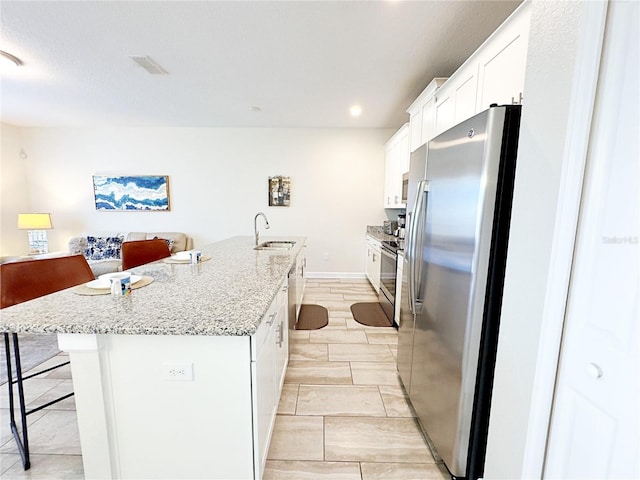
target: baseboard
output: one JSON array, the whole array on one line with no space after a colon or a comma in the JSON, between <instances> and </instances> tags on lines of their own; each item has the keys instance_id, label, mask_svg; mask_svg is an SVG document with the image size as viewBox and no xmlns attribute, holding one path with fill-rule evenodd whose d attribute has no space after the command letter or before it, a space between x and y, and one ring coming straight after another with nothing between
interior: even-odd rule
<instances>
[{"instance_id":1,"label":"baseboard","mask_svg":"<svg viewBox=\"0 0 640 480\"><path fill-rule=\"evenodd\" d=\"M362 279L366 279L366 275L364 273L354 272L311 272L307 271L305 274L305 278L310 279L316 278L319 279L329 279L333 278L342 279L352 279L357 280Z\"/></svg>"}]
</instances>

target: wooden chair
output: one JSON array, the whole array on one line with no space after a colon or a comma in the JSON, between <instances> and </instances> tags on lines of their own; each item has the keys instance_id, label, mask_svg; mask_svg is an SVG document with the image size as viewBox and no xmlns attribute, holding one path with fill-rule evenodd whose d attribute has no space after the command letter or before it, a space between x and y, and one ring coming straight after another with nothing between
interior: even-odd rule
<instances>
[{"instance_id":1,"label":"wooden chair","mask_svg":"<svg viewBox=\"0 0 640 480\"><path fill-rule=\"evenodd\" d=\"M40 297L77 285L93 280L94 276L84 256L80 255L0 264L0 308L5 308ZM9 394L10 428L22 459L24 470L30 469L29 449L26 416L72 396L73 392L27 411L25 405L23 381L69 364L69 361L57 365L27 376L23 376L20 355L18 334L5 332L4 336L7 372L7 382ZM13 384L17 384L18 397L22 434L22 439L15 422L13 388ZM13 379L10 335L13 342L13 355L15 361L16 379Z\"/></svg>"},{"instance_id":2,"label":"wooden chair","mask_svg":"<svg viewBox=\"0 0 640 480\"><path fill-rule=\"evenodd\" d=\"M121 256L122 254L122 270L126 270L164 258L171 256L168 245L164 239L155 239L151 240L143 240L124 242L122 245Z\"/></svg>"}]
</instances>

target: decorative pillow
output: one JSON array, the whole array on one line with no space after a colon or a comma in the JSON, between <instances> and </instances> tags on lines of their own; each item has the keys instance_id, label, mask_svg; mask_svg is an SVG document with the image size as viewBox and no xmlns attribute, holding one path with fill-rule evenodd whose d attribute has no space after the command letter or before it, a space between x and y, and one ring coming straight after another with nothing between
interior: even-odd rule
<instances>
[{"instance_id":1,"label":"decorative pillow","mask_svg":"<svg viewBox=\"0 0 640 480\"><path fill-rule=\"evenodd\" d=\"M70 253L74 255L78 254L82 254L84 255L87 249L87 236L77 236L71 238L68 243L68 249Z\"/></svg>"},{"instance_id":2,"label":"decorative pillow","mask_svg":"<svg viewBox=\"0 0 640 480\"><path fill-rule=\"evenodd\" d=\"M152 239L161 239L166 241L169 251L171 252L175 241L172 239L161 238L157 236L156 236Z\"/></svg>"},{"instance_id":3,"label":"decorative pillow","mask_svg":"<svg viewBox=\"0 0 640 480\"><path fill-rule=\"evenodd\" d=\"M124 238L123 236L111 237L99 237L87 236L87 248L85 252L85 256L87 260L94 260L117 259L121 259L121 249Z\"/></svg>"}]
</instances>

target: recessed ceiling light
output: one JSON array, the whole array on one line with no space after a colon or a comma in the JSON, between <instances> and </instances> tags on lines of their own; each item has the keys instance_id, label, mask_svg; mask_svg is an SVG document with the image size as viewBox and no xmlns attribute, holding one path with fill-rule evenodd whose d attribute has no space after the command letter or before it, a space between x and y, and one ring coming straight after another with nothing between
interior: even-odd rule
<instances>
[{"instance_id":1,"label":"recessed ceiling light","mask_svg":"<svg viewBox=\"0 0 640 480\"><path fill-rule=\"evenodd\" d=\"M350 107L350 112L351 116L356 117L360 116L362 112L362 107L359 105L354 105Z\"/></svg>"},{"instance_id":2,"label":"recessed ceiling light","mask_svg":"<svg viewBox=\"0 0 640 480\"><path fill-rule=\"evenodd\" d=\"M20 59L13 55L7 52L0 50L0 58L3 62L3 64L20 67L22 65L22 61Z\"/></svg>"}]
</instances>

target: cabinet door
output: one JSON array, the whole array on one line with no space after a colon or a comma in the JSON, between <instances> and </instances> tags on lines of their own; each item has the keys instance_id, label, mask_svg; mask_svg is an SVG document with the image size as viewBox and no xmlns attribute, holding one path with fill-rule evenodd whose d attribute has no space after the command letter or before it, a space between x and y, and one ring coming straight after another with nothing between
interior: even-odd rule
<instances>
[{"instance_id":1,"label":"cabinet door","mask_svg":"<svg viewBox=\"0 0 640 480\"><path fill-rule=\"evenodd\" d=\"M477 80L477 62L471 62L464 66L448 79L446 84L441 88L436 96L435 111L435 126L433 129L433 136L436 136L457 124L473 116L476 112Z\"/></svg>"},{"instance_id":2,"label":"cabinet door","mask_svg":"<svg viewBox=\"0 0 640 480\"><path fill-rule=\"evenodd\" d=\"M456 77L457 81L455 85L455 109L453 123L455 125L471 117L477 113L476 109L477 91L477 65L474 61L471 65L465 66L458 72L456 72Z\"/></svg>"},{"instance_id":3,"label":"cabinet door","mask_svg":"<svg viewBox=\"0 0 640 480\"><path fill-rule=\"evenodd\" d=\"M426 143L432 139L435 135L435 97L431 97L428 101L422 108L421 117L422 121L421 122L421 132L419 145L416 148Z\"/></svg>"},{"instance_id":4,"label":"cabinet door","mask_svg":"<svg viewBox=\"0 0 640 480\"><path fill-rule=\"evenodd\" d=\"M409 132L410 146L410 152L414 151L418 148L424 143L423 138L424 138L423 133L424 128L423 124L425 120L424 119L424 107L423 107L414 112L410 112ZM433 102L431 98L429 102ZM433 114L432 110L430 114ZM430 121L433 123L433 120Z\"/></svg>"},{"instance_id":5,"label":"cabinet door","mask_svg":"<svg viewBox=\"0 0 640 480\"><path fill-rule=\"evenodd\" d=\"M372 249L372 284L375 290L378 291L380 287L380 279L381 267L380 263L381 259L381 253L380 249Z\"/></svg>"},{"instance_id":6,"label":"cabinet door","mask_svg":"<svg viewBox=\"0 0 640 480\"><path fill-rule=\"evenodd\" d=\"M368 244L366 247L365 269L365 271L367 278L371 284L373 284L372 271L372 267L373 263L372 258L372 249Z\"/></svg>"},{"instance_id":7,"label":"cabinet door","mask_svg":"<svg viewBox=\"0 0 640 480\"><path fill-rule=\"evenodd\" d=\"M276 353L275 360L275 402L276 410L279 402L288 363L289 352L288 343L288 314L286 290L283 290L279 303L278 312L274 325L274 340Z\"/></svg>"},{"instance_id":8,"label":"cabinet door","mask_svg":"<svg viewBox=\"0 0 640 480\"><path fill-rule=\"evenodd\" d=\"M378 291L380 286L380 243L371 237L367 237L366 256L366 275L369 281L376 291Z\"/></svg>"},{"instance_id":9,"label":"cabinet door","mask_svg":"<svg viewBox=\"0 0 640 480\"><path fill-rule=\"evenodd\" d=\"M387 148L385 155L385 173L384 196L384 208L391 208L393 204L393 191L392 193L393 183L395 162L393 158L396 152L395 143Z\"/></svg>"},{"instance_id":10,"label":"cabinet door","mask_svg":"<svg viewBox=\"0 0 640 480\"><path fill-rule=\"evenodd\" d=\"M439 88L447 81L447 78L441 77L435 77L427 86L416 100L412 104L407 111L410 116L410 153L414 151L433 138L435 129L435 101L434 97Z\"/></svg>"},{"instance_id":11,"label":"cabinet door","mask_svg":"<svg viewBox=\"0 0 640 480\"><path fill-rule=\"evenodd\" d=\"M403 130L398 140L398 162L399 168L398 177L399 181L396 186L400 195L397 203L401 203L402 175L409 172L409 167L410 152L409 139L409 131L408 127Z\"/></svg>"},{"instance_id":12,"label":"cabinet door","mask_svg":"<svg viewBox=\"0 0 640 480\"><path fill-rule=\"evenodd\" d=\"M409 124L405 124L394 135L385 147L385 181L384 208L404 208L405 204L402 201L402 174L408 172L409 166Z\"/></svg>"},{"instance_id":13,"label":"cabinet door","mask_svg":"<svg viewBox=\"0 0 640 480\"><path fill-rule=\"evenodd\" d=\"M299 309L302 304L306 282L305 277L306 273L306 246L304 246L301 253L298 258L297 262L296 285L296 304L298 309L297 314L299 314Z\"/></svg>"},{"instance_id":14,"label":"cabinet door","mask_svg":"<svg viewBox=\"0 0 640 480\"><path fill-rule=\"evenodd\" d=\"M448 88L448 83L442 89L436 97L435 110L435 127L434 136L438 135L454 125L455 105L455 97L453 94L453 89Z\"/></svg>"},{"instance_id":15,"label":"cabinet door","mask_svg":"<svg viewBox=\"0 0 640 480\"><path fill-rule=\"evenodd\" d=\"M268 327L267 337L263 344L253 365L255 378L255 393L254 397L255 405L254 431L257 437L254 442L254 446L257 450L256 458L259 471L263 471L268 451L273 423L275 417L277 405L274 398L276 386L275 363L276 359L275 338L275 332L271 323ZM262 321L274 320L277 314L273 313L271 319L266 319Z\"/></svg>"},{"instance_id":16,"label":"cabinet door","mask_svg":"<svg viewBox=\"0 0 640 480\"><path fill-rule=\"evenodd\" d=\"M486 110L492 102L499 105L508 104L520 104L524 88L530 14L528 6L524 5L507 20L487 43L485 48L479 52L479 92L477 106L477 111Z\"/></svg>"}]
</instances>

